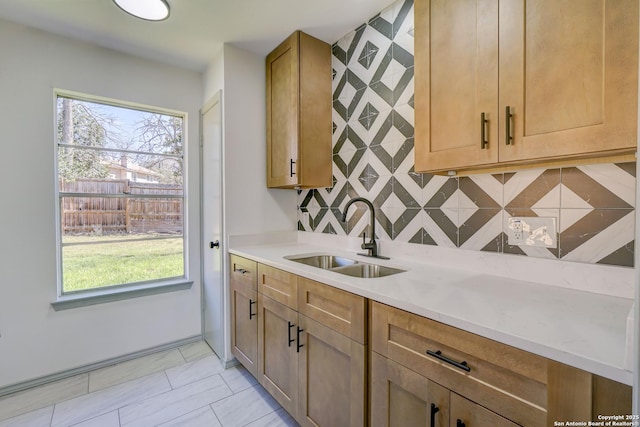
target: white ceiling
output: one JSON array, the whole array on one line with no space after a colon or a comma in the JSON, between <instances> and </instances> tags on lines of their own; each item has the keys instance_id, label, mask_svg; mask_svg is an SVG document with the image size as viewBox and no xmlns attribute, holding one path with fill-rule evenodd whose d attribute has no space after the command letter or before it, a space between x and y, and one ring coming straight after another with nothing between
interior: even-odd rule
<instances>
[{"instance_id":1,"label":"white ceiling","mask_svg":"<svg viewBox=\"0 0 640 427\"><path fill-rule=\"evenodd\" d=\"M0 0L0 18L21 23L50 32L79 39L117 50L199 71L203 71L224 41L264 56L295 30L299 29L329 43L333 43L389 5L394 0L170 0L171 14L168 20L157 22L148 22L134 18L123 12L110 0Z\"/></svg>"}]
</instances>

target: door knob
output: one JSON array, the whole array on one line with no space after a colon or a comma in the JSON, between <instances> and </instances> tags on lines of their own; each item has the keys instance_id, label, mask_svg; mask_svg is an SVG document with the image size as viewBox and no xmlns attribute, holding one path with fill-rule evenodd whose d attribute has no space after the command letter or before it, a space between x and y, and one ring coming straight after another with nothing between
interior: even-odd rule
<instances>
[{"instance_id":1,"label":"door knob","mask_svg":"<svg viewBox=\"0 0 640 427\"><path fill-rule=\"evenodd\" d=\"M213 241L209 243L209 247L212 249L214 248L218 248L219 250L220 244L218 240L217 239L214 243Z\"/></svg>"}]
</instances>

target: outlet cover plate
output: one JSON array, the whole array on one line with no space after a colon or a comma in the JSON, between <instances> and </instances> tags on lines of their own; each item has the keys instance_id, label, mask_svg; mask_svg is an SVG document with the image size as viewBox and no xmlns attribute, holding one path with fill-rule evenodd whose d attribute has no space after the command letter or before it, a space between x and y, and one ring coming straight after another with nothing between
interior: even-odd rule
<instances>
[{"instance_id":1,"label":"outlet cover plate","mask_svg":"<svg viewBox=\"0 0 640 427\"><path fill-rule=\"evenodd\" d=\"M508 219L507 230L508 244L514 246L529 246L534 247L557 248L557 229L556 225L557 219L554 217L512 217Z\"/></svg>"}]
</instances>

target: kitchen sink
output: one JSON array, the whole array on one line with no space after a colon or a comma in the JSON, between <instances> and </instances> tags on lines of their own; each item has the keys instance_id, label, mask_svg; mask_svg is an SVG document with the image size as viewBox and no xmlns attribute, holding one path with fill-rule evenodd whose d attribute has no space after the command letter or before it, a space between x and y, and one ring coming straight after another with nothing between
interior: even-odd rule
<instances>
[{"instance_id":1,"label":"kitchen sink","mask_svg":"<svg viewBox=\"0 0 640 427\"><path fill-rule=\"evenodd\" d=\"M353 277L372 278L383 277L399 273L406 271L404 270L379 265L362 263L358 263L352 265L333 270L333 271Z\"/></svg>"},{"instance_id":2,"label":"kitchen sink","mask_svg":"<svg viewBox=\"0 0 640 427\"><path fill-rule=\"evenodd\" d=\"M314 256L308 256L299 258L291 257L284 257L287 259L300 263L323 269L330 269L340 267L354 265L357 261L337 256L329 255L316 255Z\"/></svg>"},{"instance_id":3,"label":"kitchen sink","mask_svg":"<svg viewBox=\"0 0 640 427\"><path fill-rule=\"evenodd\" d=\"M365 278L371 278L384 277L406 271L399 269L375 264L363 263L350 259L333 255L324 254L310 256L296 255L286 256L285 259L315 267L354 277Z\"/></svg>"}]
</instances>

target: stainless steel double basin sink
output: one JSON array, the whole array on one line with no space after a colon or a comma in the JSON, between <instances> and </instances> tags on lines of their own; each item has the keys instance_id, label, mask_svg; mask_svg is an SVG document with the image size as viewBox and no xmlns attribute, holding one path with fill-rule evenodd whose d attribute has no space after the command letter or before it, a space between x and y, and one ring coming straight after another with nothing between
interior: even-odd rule
<instances>
[{"instance_id":1,"label":"stainless steel double basin sink","mask_svg":"<svg viewBox=\"0 0 640 427\"><path fill-rule=\"evenodd\" d=\"M332 255L324 254L322 255L296 255L286 256L285 259L322 269L331 271L349 276L363 278L373 278L384 277L406 271L399 269L375 264L365 263L343 257Z\"/></svg>"}]
</instances>

